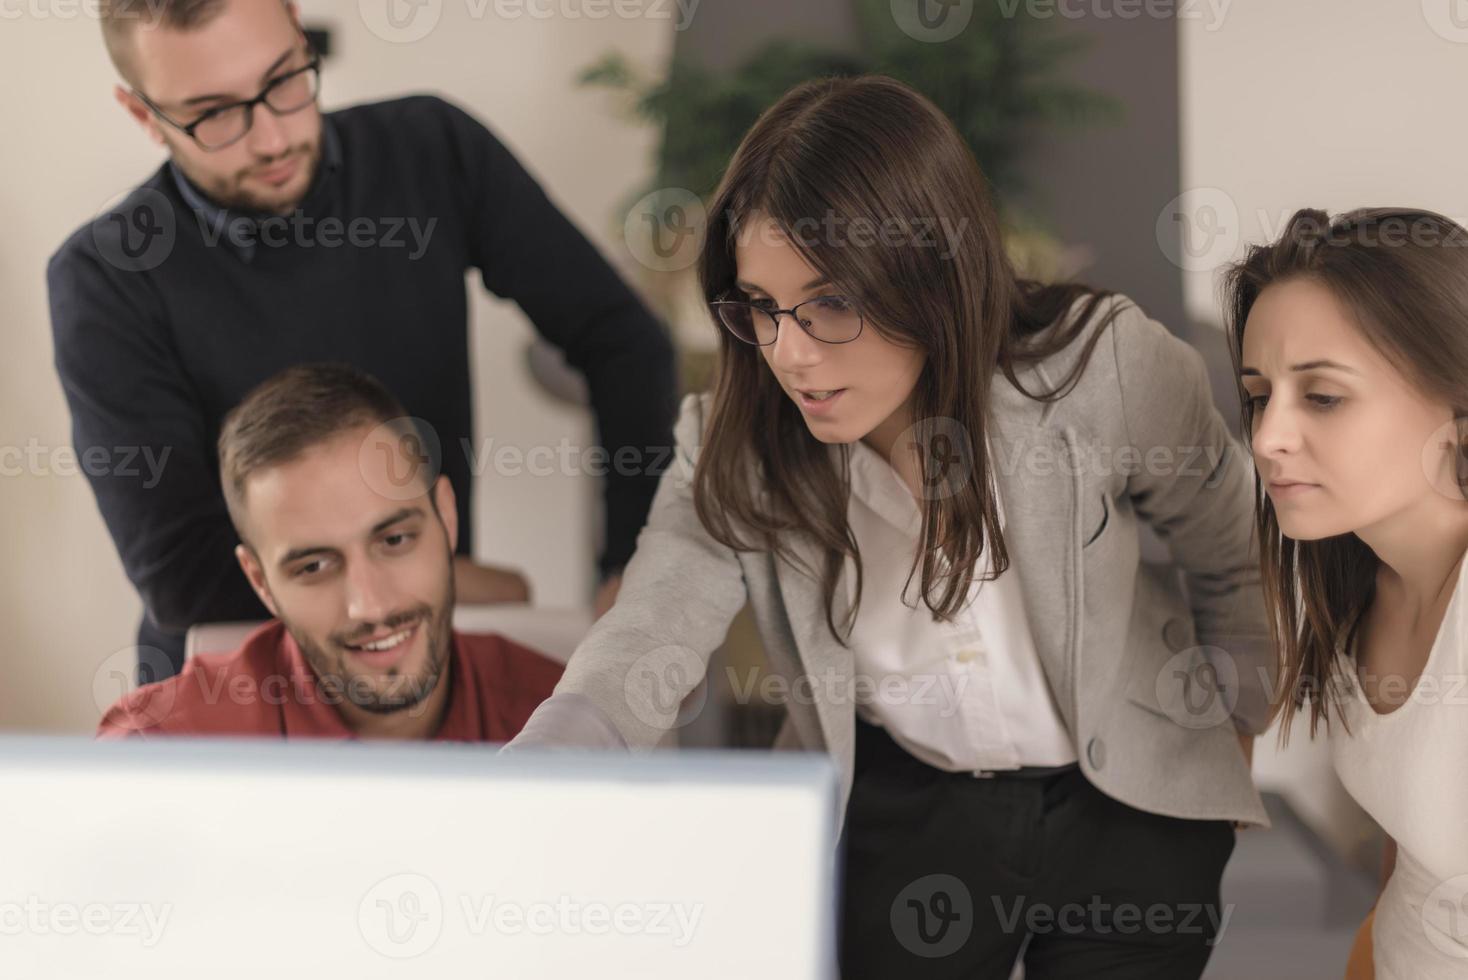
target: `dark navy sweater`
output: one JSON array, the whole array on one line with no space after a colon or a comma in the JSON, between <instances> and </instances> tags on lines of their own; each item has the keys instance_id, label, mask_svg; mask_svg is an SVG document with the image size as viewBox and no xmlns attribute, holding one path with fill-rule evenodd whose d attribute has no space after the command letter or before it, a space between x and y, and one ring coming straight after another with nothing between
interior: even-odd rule
<instances>
[{"instance_id":1,"label":"dark navy sweater","mask_svg":"<svg viewBox=\"0 0 1468 980\"><path fill-rule=\"evenodd\" d=\"M673 352L665 331L498 139L472 116L437 97L413 96L324 114L322 163L297 212L259 224L214 207L167 163L116 207L76 231L49 260L48 275L56 364L72 415L75 450L98 465L84 467L127 574L145 602L139 645L159 647L176 670L186 629L197 622L267 618L232 554L236 537L221 495L215 447L221 418L255 385L292 363L346 361L378 378L440 437L443 470L458 493L461 552L471 546L471 398L466 271L475 268L490 292L518 303L541 334L587 377L601 445L613 456L626 446L649 466L607 466L605 544L599 562L604 573L626 564L647 515L676 408Z\"/></svg>"}]
</instances>

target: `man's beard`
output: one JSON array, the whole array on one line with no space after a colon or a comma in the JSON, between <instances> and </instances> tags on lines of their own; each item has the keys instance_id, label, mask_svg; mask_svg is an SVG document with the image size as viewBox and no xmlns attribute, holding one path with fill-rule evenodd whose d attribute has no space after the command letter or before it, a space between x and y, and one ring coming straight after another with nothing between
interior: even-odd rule
<instances>
[{"instance_id":1,"label":"man's beard","mask_svg":"<svg viewBox=\"0 0 1468 980\"><path fill-rule=\"evenodd\" d=\"M379 715L390 715L416 708L426 700L444 680L452 644L452 612L455 602L451 567L446 601L435 610L425 604L414 609L396 613L373 625L390 629L417 621L427 645L427 661L419 674L405 677L395 666L380 674L352 672L348 670L340 639L335 637L328 641L329 649L317 643L283 616L282 620L323 687L334 696L342 697L364 711ZM384 687L369 679L383 677L390 682Z\"/></svg>"},{"instance_id":2,"label":"man's beard","mask_svg":"<svg viewBox=\"0 0 1468 980\"><path fill-rule=\"evenodd\" d=\"M295 146L263 166L257 162L245 171L236 172L227 176L197 174L175 156L174 160L194 184L199 187L212 202L226 209L249 213L287 214L296 209L314 181L320 162L320 140ZM246 189L245 182L251 174L278 164L288 158L300 159L302 171L309 175L305 185L291 198L266 196Z\"/></svg>"}]
</instances>

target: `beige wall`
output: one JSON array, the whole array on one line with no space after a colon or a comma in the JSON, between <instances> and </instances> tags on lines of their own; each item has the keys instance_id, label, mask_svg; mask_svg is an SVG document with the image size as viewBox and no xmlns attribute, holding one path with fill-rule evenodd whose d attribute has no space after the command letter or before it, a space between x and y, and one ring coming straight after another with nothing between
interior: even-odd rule
<instances>
[{"instance_id":1,"label":"beige wall","mask_svg":"<svg viewBox=\"0 0 1468 980\"><path fill-rule=\"evenodd\" d=\"M418 9L439 19L427 35L406 43L385 38L363 19L373 3L304 2L306 20L334 27L336 51L323 80L326 107L425 89L447 95L488 121L582 229L632 278L637 267L620 241L621 220L614 210L647 175L654 134L617 116L603 93L576 88L575 73L612 46L653 67L668 58L676 21L657 18L495 16L515 6L432 0ZM0 104L0 154L5 182L0 194L0 307L4 312L6 355L0 359L0 447L41 446L47 454L69 446L69 417L54 373L44 282L45 259L70 231L153 171L162 158L111 99L113 74L86 6L57 0L0 3L0 56L9 90ZM8 464L0 478L0 616L6 637L0 645L0 729L87 732L119 688L113 670L126 672L140 605L127 582L83 476L55 472L65 460L16 475ZM538 605L562 606L589 601L598 501L590 479L566 475L481 479L476 498L479 557L521 567L530 575ZM517 308L494 299L473 283L477 436L517 446L587 444L592 431L588 413L554 404L534 390L520 365L531 329Z\"/></svg>"},{"instance_id":2,"label":"beige wall","mask_svg":"<svg viewBox=\"0 0 1468 980\"><path fill-rule=\"evenodd\" d=\"M1453 0L1232 0L1221 20L1180 19L1182 110L1182 188L1193 195L1183 206L1198 250L1185 279L1186 302L1196 317L1216 322L1215 271L1247 245L1277 235L1295 208L1313 206L1334 212L1361 206L1417 206L1435 209L1461 222L1468 218L1462 161L1468 151L1468 134L1459 115L1468 78L1468 2ZM1215 208L1217 237L1204 235L1208 206Z\"/></svg>"}]
</instances>

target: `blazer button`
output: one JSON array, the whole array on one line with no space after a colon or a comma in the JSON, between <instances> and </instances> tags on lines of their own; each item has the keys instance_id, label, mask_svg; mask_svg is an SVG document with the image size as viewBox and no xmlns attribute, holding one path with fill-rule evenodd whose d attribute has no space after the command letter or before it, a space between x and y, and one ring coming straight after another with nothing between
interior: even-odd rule
<instances>
[{"instance_id":1,"label":"blazer button","mask_svg":"<svg viewBox=\"0 0 1468 980\"><path fill-rule=\"evenodd\" d=\"M1087 756L1093 768L1099 770L1103 768L1105 763L1105 744L1103 740L1098 737L1094 737L1089 740L1087 747Z\"/></svg>"},{"instance_id":2,"label":"blazer button","mask_svg":"<svg viewBox=\"0 0 1468 980\"><path fill-rule=\"evenodd\" d=\"M1178 618L1171 618L1165 624L1163 630L1163 638L1168 647L1175 652L1180 652L1186 648L1188 643L1188 630L1183 620Z\"/></svg>"}]
</instances>

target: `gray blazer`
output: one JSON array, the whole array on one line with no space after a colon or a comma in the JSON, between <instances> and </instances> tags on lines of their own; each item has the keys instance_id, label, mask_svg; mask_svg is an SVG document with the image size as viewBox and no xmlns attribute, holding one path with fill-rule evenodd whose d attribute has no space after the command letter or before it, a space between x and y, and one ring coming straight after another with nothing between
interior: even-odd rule
<instances>
[{"instance_id":1,"label":"gray blazer","mask_svg":"<svg viewBox=\"0 0 1468 980\"><path fill-rule=\"evenodd\" d=\"M1099 344L1075 389L1052 404L1029 399L999 374L992 394L991 471L1005 505L1007 543L1015 562L1037 651L1086 775L1104 793L1142 810L1181 817L1268 823L1235 732L1258 733L1266 726L1277 669L1266 627L1252 519L1252 466L1213 405L1202 356L1128 303ZM663 477L613 608L597 622L576 650L560 683L511 745L654 747L676 723L678 702L698 684L735 615L749 603L772 672L793 692L778 747L828 751L841 769L841 812L851 789L854 737L853 656L828 631L819 581L797 566L766 552L737 553L710 538L696 516L690 483L710 394L686 396L676 428L677 458ZM1019 376L1029 390L1046 390L1067 373L1096 324L1094 320L1074 345ZM1165 543L1173 564L1142 562L1143 525ZM802 537L789 542L809 569L823 567L815 543ZM835 620L840 625L848 605L844 587L836 588Z\"/></svg>"}]
</instances>

